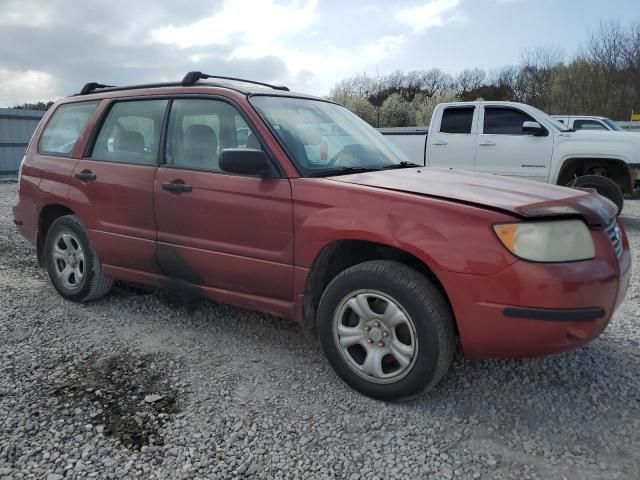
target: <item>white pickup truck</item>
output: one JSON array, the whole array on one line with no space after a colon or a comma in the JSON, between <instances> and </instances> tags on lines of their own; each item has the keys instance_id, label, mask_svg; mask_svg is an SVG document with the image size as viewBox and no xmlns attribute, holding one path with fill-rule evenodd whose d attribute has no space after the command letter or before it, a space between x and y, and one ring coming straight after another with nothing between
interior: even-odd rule
<instances>
[{"instance_id":1,"label":"white pickup truck","mask_svg":"<svg viewBox=\"0 0 640 480\"><path fill-rule=\"evenodd\" d=\"M559 115L552 115L552 118L556 119L567 127L574 130L579 131L589 130L590 131L610 131L625 132L616 122L606 117L596 116Z\"/></svg>"},{"instance_id":2,"label":"white pickup truck","mask_svg":"<svg viewBox=\"0 0 640 480\"><path fill-rule=\"evenodd\" d=\"M640 134L632 133L624 135L614 132L575 132L538 109L528 105L511 102L477 102L440 103L434 111L429 129L417 127L379 130L414 162L421 165L440 166L518 177L566 186L591 187L614 202L621 212L624 200L623 193L630 194L640 186Z\"/></svg>"}]
</instances>

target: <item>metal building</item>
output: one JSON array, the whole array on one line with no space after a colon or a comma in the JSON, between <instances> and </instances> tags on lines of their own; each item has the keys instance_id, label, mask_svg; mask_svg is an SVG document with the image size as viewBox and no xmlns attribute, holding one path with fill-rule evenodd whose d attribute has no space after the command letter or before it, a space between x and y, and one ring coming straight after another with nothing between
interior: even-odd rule
<instances>
[{"instance_id":1,"label":"metal building","mask_svg":"<svg viewBox=\"0 0 640 480\"><path fill-rule=\"evenodd\" d=\"M22 158L32 135L45 112L43 111L0 108L0 174L4 174L17 172Z\"/></svg>"}]
</instances>

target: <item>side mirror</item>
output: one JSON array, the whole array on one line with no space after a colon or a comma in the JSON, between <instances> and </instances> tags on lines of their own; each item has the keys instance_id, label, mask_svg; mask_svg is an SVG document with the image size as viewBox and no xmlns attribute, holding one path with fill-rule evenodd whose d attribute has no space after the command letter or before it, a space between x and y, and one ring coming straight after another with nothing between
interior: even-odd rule
<instances>
[{"instance_id":1,"label":"side mirror","mask_svg":"<svg viewBox=\"0 0 640 480\"><path fill-rule=\"evenodd\" d=\"M241 148L230 148L222 150L219 160L219 164L222 171L235 174L257 176L264 178L273 178L273 169L266 153L262 150Z\"/></svg>"},{"instance_id":2,"label":"side mirror","mask_svg":"<svg viewBox=\"0 0 640 480\"><path fill-rule=\"evenodd\" d=\"M547 130L543 127L537 122L533 121L524 121L522 127L523 133L535 136L543 136L547 135Z\"/></svg>"}]
</instances>

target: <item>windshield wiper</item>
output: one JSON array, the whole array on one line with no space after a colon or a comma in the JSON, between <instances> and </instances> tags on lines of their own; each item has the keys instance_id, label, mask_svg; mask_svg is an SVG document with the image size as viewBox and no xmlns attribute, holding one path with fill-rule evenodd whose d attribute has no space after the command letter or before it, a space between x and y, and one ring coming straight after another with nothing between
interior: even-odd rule
<instances>
[{"instance_id":1,"label":"windshield wiper","mask_svg":"<svg viewBox=\"0 0 640 480\"><path fill-rule=\"evenodd\" d=\"M369 167L342 167L338 168L325 170L318 172L314 172L309 174L310 177L321 177L339 175L357 173L362 173L374 171L379 171L379 168Z\"/></svg>"},{"instance_id":2,"label":"windshield wiper","mask_svg":"<svg viewBox=\"0 0 640 480\"><path fill-rule=\"evenodd\" d=\"M381 168L386 170L389 169L409 168L420 167L424 165L419 165L415 163L407 161L401 161L400 163L387 165Z\"/></svg>"}]
</instances>

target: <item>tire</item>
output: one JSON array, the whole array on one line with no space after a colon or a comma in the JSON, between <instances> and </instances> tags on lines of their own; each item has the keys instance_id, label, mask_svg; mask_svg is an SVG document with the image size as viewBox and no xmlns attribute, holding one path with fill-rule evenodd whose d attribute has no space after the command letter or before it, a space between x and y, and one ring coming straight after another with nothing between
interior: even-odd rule
<instances>
[{"instance_id":1,"label":"tire","mask_svg":"<svg viewBox=\"0 0 640 480\"><path fill-rule=\"evenodd\" d=\"M599 194L613 202L617 208L617 215L620 215L624 204L624 196L621 190L617 184L609 178L599 175L586 175L578 177L568 185L572 187L594 188Z\"/></svg>"},{"instance_id":2,"label":"tire","mask_svg":"<svg viewBox=\"0 0 640 480\"><path fill-rule=\"evenodd\" d=\"M354 266L337 275L329 284L322 296L318 311L318 334L322 348L331 365L339 377L354 389L365 395L379 400L392 401L414 396L436 385L448 370L453 355L455 337L453 316L447 302L437 288L426 278L414 269L395 261L369 261Z\"/></svg>"},{"instance_id":3,"label":"tire","mask_svg":"<svg viewBox=\"0 0 640 480\"><path fill-rule=\"evenodd\" d=\"M102 273L101 263L80 220L74 215L66 215L55 220L49 229L46 237L44 250L46 267L51 281L58 292L66 299L76 302L85 302L98 299L106 295L111 289L113 281Z\"/></svg>"}]
</instances>

